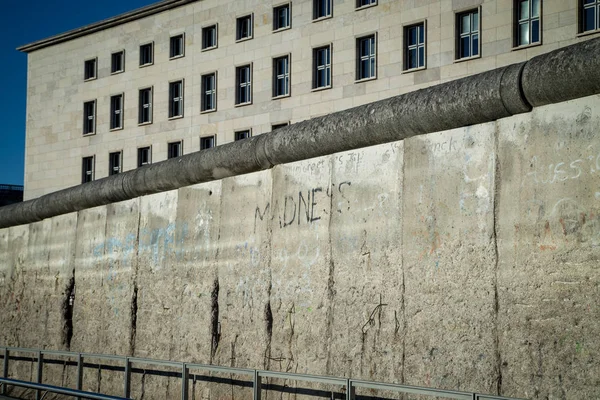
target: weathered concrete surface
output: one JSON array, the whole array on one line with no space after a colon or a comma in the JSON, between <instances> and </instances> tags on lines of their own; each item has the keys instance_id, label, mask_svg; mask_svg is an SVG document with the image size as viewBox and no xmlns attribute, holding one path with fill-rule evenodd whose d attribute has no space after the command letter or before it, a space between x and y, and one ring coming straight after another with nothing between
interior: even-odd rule
<instances>
[{"instance_id":1,"label":"weathered concrete surface","mask_svg":"<svg viewBox=\"0 0 600 400\"><path fill-rule=\"evenodd\" d=\"M571 399L598 398L600 394L600 326L600 247L600 155L598 97L535 109L532 114L499 122L499 167L501 191L498 203L499 265L498 271L499 323L499 349L502 365L502 391L508 395L520 395L532 398L567 398Z\"/></svg>"},{"instance_id":2,"label":"weathered concrete surface","mask_svg":"<svg viewBox=\"0 0 600 400\"><path fill-rule=\"evenodd\" d=\"M404 195L403 209L405 310L405 379L407 383L492 393L496 390L497 366L494 327L495 318L494 295L496 260L494 234L494 193L495 159L494 142L495 124L485 124L411 139L405 142ZM463 367L456 369L457 364Z\"/></svg>"},{"instance_id":3,"label":"weathered concrete surface","mask_svg":"<svg viewBox=\"0 0 600 400\"><path fill-rule=\"evenodd\" d=\"M0 336L2 344L149 357L222 365L332 375L539 399L552 398L578 399L600 397L599 311L600 175L600 144L597 138L599 95L540 108L528 114L353 151L278 166L273 169L103 206L32 224L0 230ZM152 374L152 367L134 363L132 396L152 399L179 398L179 378ZM221 375L215 382L197 381L189 384L196 398L245 398L250 390L230 380L247 378ZM122 371L93 368L85 369L84 388L122 395ZM43 371L48 382L73 382L73 369L56 365ZM13 362L10 375L30 380L36 368L30 361ZM72 335L69 343L68 302L74 276ZM288 393L269 393L269 398L298 398L291 388ZM271 380L264 382L294 387L295 382ZM325 392L334 388L304 385Z\"/></svg>"}]
</instances>

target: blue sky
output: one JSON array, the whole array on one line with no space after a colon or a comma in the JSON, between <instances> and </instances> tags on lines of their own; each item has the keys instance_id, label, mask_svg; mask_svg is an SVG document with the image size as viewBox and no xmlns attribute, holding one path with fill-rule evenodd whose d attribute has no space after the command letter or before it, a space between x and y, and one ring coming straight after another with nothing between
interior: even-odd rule
<instances>
[{"instance_id":1,"label":"blue sky","mask_svg":"<svg viewBox=\"0 0 600 400\"><path fill-rule=\"evenodd\" d=\"M86 2L79 0L0 0L0 66L0 121L0 184L23 184L24 168L27 72L27 55L15 50L19 46L114 16L118 14L158 2L154 0L106 0Z\"/></svg>"}]
</instances>

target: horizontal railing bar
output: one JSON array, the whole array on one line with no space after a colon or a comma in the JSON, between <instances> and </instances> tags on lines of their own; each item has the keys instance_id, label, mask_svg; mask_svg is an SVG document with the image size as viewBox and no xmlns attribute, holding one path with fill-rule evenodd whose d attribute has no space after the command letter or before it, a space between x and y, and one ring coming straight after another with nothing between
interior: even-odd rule
<instances>
[{"instance_id":1,"label":"horizontal railing bar","mask_svg":"<svg viewBox=\"0 0 600 400\"><path fill-rule=\"evenodd\" d=\"M280 372L266 371L258 371L259 377L266 377L284 379L294 380L299 381L306 381L322 383L338 385L345 386L348 380L341 378L330 377L322 376L309 375L301 374L296 374Z\"/></svg>"},{"instance_id":2,"label":"horizontal railing bar","mask_svg":"<svg viewBox=\"0 0 600 400\"><path fill-rule=\"evenodd\" d=\"M413 386L391 384L363 381L351 380L352 386L356 387L380 390L386 390L411 394L429 395L431 396L442 397L460 400L473 400L473 393L428 388Z\"/></svg>"},{"instance_id":3,"label":"horizontal railing bar","mask_svg":"<svg viewBox=\"0 0 600 400\"><path fill-rule=\"evenodd\" d=\"M129 357L129 361L133 364L134 363L140 364L159 365L173 367L181 367L182 363L180 362L169 361L165 360L149 359L141 358Z\"/></svg>"},{"instance_id":4,"label":"horizontal railing bar","mask_svg":"<svg viewBox=\"0 0 600 400\"><path fill-rule=\"evenodd\" d=\"M215 372L228 373L248 375L254 375L255 370L251 369L236 368L210 365L186 363L186 367L190 369L197 369Z\"/></svg>"},{"instance_id":5,"label":"horizontal railing bar","mask_svg":"<svg viewBox=\"0 0 600 400\"><path fill-rule=\"evenodd\" d=\"M109 360L118 361L122 362L126 360L126 358L127 357L123 356L105 355L93 353L81 353L82 357L86 359L88 358L92 358Z\"/></svg>"},{"instance_id":6,"label":"horizontal railing bar","mask_svg":"<svg viewBox=\"0 0 600 400\"><path fill-rule=\"evenodd\" d=\"M54 355L68 357L72 357L76 358L78 357L78 353L67 352L63 351L46 350L42 350L41 353L45 355Z\"/></svg>"},{"instance_id":7,"label":"horizontal railing bar","mask_svg":"<svg viewBox=\"0 0 600 400\"><path fill-rule=\"evenodd\" d=\"M71 389L48 385L29 382L11 379L0 378L0 383L4 383L6 385L23 387L31 389L39 390L76 397L81 397L89 399L102 400L130 400L126 398L100 394L91 392L80 391Z\"/></svg>"}]
</instances>

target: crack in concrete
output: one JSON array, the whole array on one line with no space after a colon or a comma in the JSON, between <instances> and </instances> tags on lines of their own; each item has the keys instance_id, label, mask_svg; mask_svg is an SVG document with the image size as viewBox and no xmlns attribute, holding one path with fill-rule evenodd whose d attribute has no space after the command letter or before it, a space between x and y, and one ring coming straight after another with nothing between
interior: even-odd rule
<instances>
[{"instance_id":1,"label":"crack in concrete","mask_svg":"<svg viewBox=\"0 0 600 400\"><path fill-rule=\"evenodd\" d=\"M497 382L496 386L497 394L501 396L502 390L502 362L500 353L499 334L498 322L499 310L498 276L499 268L498 230L499 202L501 188L500 175L499 146L499 137L498 126L496 123L496 128L494 134L494 161L495 165L494 182L493 215L493 230L492 237L494 248L495 263L494 267L495 271L494 276L494 326L493 330L494 340L494 348L497 372Z\"/></svg>"}]
</instances>

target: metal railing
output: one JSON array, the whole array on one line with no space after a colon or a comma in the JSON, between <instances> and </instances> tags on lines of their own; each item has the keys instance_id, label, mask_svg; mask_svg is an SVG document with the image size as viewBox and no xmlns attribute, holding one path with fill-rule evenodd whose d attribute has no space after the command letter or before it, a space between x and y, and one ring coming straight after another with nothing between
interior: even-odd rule
<instances>
[{"instance_id":1,"label":"metal railing","mask_svg":"<svg viewBox=\"0 0 600 400\"><path fill-rule=\"evenodd\" d=\"M74 390L72 389L43 385L43 374L44 356L49 355L73 358L77 360L77 370L76 391L80 392L72 395L85 398L86 392L82 391L84 359L95 359L117 361L122 366L118 369L123 370L123 398L96 394L103 397L89 397L101 399L131 399L131 377L133 364L141 364L177 368L182 372L176 374L181 376L181 400L188 400L190 370L198 370L210 372L249 376L252 380L253 400L260 400L263 389L262 384L262 378L268 378L301 381L339 386L345 393L345 400L356 400L356 389L360 388L395 392L399 393L440 397L461 400L519 400L519 399L468 392L456 391L386 383L381 383L354 379L250 369L219 366L132 357L97 354L56 351L8 347L0 347L0 358L3 358L3 373L0 388L0 394L6 394L6 386L14 382L18 382L20 386L26 386L37 390L36 400L43 400L42 391L51 389L58 390ZM10 353L18 353L33 354L29 362L37 362L37 382L16 381L9 379L9 362L12 356L13 360L20 359Z\"/></svg>"}]
</instances>

